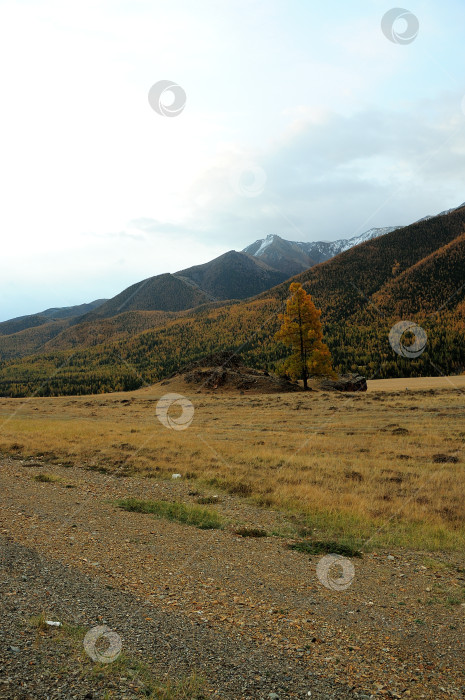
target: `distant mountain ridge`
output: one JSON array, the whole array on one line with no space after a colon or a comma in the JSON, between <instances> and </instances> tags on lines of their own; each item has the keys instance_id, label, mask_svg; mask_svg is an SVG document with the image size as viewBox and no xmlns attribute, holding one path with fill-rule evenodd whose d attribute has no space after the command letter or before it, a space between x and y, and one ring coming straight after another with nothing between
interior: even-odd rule
<instances>
[{"instance_id":1,"label":"distant mountain ridge","mask_svg":"<svg viewBox=\"0 0 465 700\"><path fill-rule=\"evenodd\" d=\"M428 215L419 219L416 223L429 220L430 219L435 217L436 216L440 216L448 214L463 208L465 207L465 202L462 203L462 204L457 207L454 207L443 211L438 214L432 215Z\"/></svg>"},{"instance_id":2,"label":"distant mountain ridge","mask_svg":"<svg viewBox=\"0 0 465 700\"><path fill-rule=\"evenodd\" d=\"M465 373L465 207L365 241L299 274L294 279L303 284L321 310L325 335L337 373L355 372L371 377L450 375ZM30 356L3 361L0 366L0 395L9 396L80 394L127 390L165 378L187 364L215 352L240 352L247 365L273 370L288 351L274 337L280 323L279 316L289 292L289 279L251 298L210 302L181 312L145 311L122 311L114 317L75 325L59 333L38 352ZM389 330L403 318L419 324L428 335L426 350L413 360L396 354L389 342ZM12 343L28 331L0 339L0 349L5 341ZM242 253L249 261L258 262L255 258Z\"/></svg>"},{"instance_id":3,"label":"distant mountain ridge","mask_svg":"<svg viewBox=\"0 0 465 700\"><path fill-rule=\"evenodd\" d=\"M39 352L91 347L115 338L129 338L151 328L159 327L198 309L208 310L225 303L262 296L290 278L311 271L314 266L319 269L330 261L368 246L363 255L368 256L370 247L393 240L392 236L397 233L402 237L414 224L409 227L396 226L371 229L353 238L334 241L298 242L288 241L275 234L259 239L242 251L230 251L206 263L178 271L154 276L130 286L111 299L102 299L86 304L63 308L51 308L39 313L21 317L0 323L0 361L7 361ZM375 302L382 307L388 287L396 297L395 308L412 307L406 291L437 268L444 270L440 257L434 256L422 269L408 271L399 260L395 260L395 273L399 277L383 289L383 298ZM432 217L425 217L415 224L425 225L430 221L452 221L453 214L464 209L462 205ZM352 295L335 293L334 303L343 308L346 300ZM448 258L460 256L462 249L459 244L454 250L445 251ZM432 297L438 290L438 281L433 278L428 283ZM332 279L325 277L325 298L332 285ZM326 312L330 312L332 302L326 304ZM384 266L384 258L375 264ZM339 269L335 264L333 274ZM419 238L416 244L422 246ZM431 254L437 249L433 246ZM455 274L448 277L455 279Z\"/></svg>"},{"instance_id":4,"label":"distant mountain ridge","mask_svg":"<svg viewBox=\"0 0 465 700\"><path fill-rule=\"evenodd\" d=\"M297 242L284 239L275 234L269 234L265 239L259 239L242 250L247 253L262 260L272 267L285 273L289 276L293 276L320 263L328 260L366 241L374 239L405 227L398 225L385 227L372 228L356 236L346 239L341 239L334 241ZM465 206L465 202L460 205L433 215L428 215L418 220L417 223L460 210Z\"/></svg>"},{"instance_id":5,"label":"distant mountain ridge","mask_svg":"<svg viewBox=\"0 0 465 700\"><path fill-rule=\"evenodd\" d=\"M107 299L100 299L92 302L69 307L53 308L34 314L17 317L0 323L0 336L14 334L30 328L36 327L47 323L51 321L69 319L80 316L97 308L104 303Z\"/></svg>"},{"instance_id":6,"label":"distant mountain ridge","mask_svg":"<svg viewBox=\"0 0 465 700\"><path fill-rule=\"evenodd\" d=\"M243 251L265 262L269 265L291 276L295 275L317 264L325 261L361 243L391 232L402 227L398 226L379 228L373 228L357 236L347 239L341 239L330 242L321 241L313 242L297 242L286 240L275 234L270 234L264 239L260 239L246 247Z\"/></svg>"},{"instance_id":7,"label":"distant mountain ridge","mask_svg":"<svg viewBox=\"0 0 465 700\"><path fill-rule=\"evenodd\" d=\"M242 252L230 251L206 263L191 267L172 274L168 273L149 278L133 285L103 304L97 309L80 318L79 322L112 317L122 312L135 311L182 311L213 301L222 301L230 299L241 299L256 295L284 281L288 277L281 272L270 267L264 262Z\"/></svg>"},{"instance_id":8,"label":"distant mountain ridge","mask_svg":"<svg viewBox=\"0 0 465 700\"><path fill-rule=\"evenodd\" d=\"M169 320L172 315L205 305L234 299L238 300L255 296L283 282L289 275L271 268L266 263L243 252L230 251L206 263L185 269L173 274L167 273L148 278L130 286L112 298L64 309L50 309L45 312L0 323L0 361L33 354L41 349L50 349L92 345L114 336L118 337L129 336Z\"/></svg>"},{"instance_id":9,"label":"distant mountain ridge","mask_svg":"<svg viewBox=\"0 0 465 700\"><path fill-rule=\"evenodd\" d=\"M52 321L69 319L71 324L88 321L99 318L109 318L126 311L181 311L211 301L231 299L241 299L256 295L305 270L367 240L386 234L400 227L371 228L356 237L329 242L297 242L286 240L275 234L270 234L264 239L259 239L241 251L230 251L208 262L173 273L166 273L135 283L111 299L101 299L75 306L51 308L37 313L11 319L0 323L0 336L6 336L46 324Z\"/></svg>"}]
</instances>

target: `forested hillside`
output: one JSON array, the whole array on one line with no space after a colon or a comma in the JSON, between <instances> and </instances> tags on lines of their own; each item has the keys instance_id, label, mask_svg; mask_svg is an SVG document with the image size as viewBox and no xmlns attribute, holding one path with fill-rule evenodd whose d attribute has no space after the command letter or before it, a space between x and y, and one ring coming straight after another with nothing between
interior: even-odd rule
<instances>
[{"instance_id":1,"label":"forested hillside","mask_svg":"<svg viewBox=\"0 0 465 700\"><path fill-rule=\"evenodd\" d=\"M374 378L463 373L465 369L465 208L448 214L423 221L362 244L295 277L312 295L317 306L321 308L326 341L332 353L336 370L340 372L357 371ZM240 352L249 364L272 369L288 351L273 339L290 283L286 282L252 300L211 304L167 318L157 317L158 327L91 347L81 347L86 341L85 335L79 339L79 350L51 350L44 354L5 363L0 367L0 394L12 396L83 393L131 389L167 376L189 362L221 349ZM423 327L429 337L425 353L415 359L404 359L395 354L388 342L389 330L398 320L413 320ZM137 330L137 311L131 320Z\"/></svg>"}]
</instances>

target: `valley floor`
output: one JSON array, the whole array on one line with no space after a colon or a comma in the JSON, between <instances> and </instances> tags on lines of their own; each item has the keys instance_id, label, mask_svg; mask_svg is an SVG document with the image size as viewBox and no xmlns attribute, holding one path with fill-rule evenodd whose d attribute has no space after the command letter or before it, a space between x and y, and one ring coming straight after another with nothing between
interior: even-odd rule
<instances>
[{"instance_id":1,"label":"valley floor","mask_svg":"<svg viewBox=\"0 0 465 700\"><path fill-rule=\"evenodd\" d=\"M465 375L448 377L435 377L403 378L397 378L378 380L369 380L367 384L369 392L388 391L402 391L409 390L416 391L430 389L451 389L456 388L465 391Z\"/></svg>"},{"instance_id":2,"label":"valley floor","mask_svg":"<svg viewBox=\"0 0 465 700\"><path fill-rule=\"evenodd\" d=\"M156 403L167 387L159 386L129 394L1 402L0 572L2 636L0 643L0 697L9 699L46 698L202 698L266 699L274 692L280 698L465 698L465 570L461 546L463 527L463 395L455 389L370 393L354 397L316 393L265 397L194 395L195 420L187 431L167 430L154 418ZM194 504L206 498L223 521L223 529L206 530L118 507L115 501L126 498ZM354 568L354 580L343 590L322 585L321 557L289 549L289 545L309 538L355 545L364 555L344 557ZM120 636L123 652L112 664L95 665L83 651L82 635L97 625L107 625ZM185 687L157 692L150 672L162 683L194 673L204 677L203 690L194 690L197 680L184 681ZM239 537L238 527L260 528L268 537ZM323 501L319 515L315 499L333 491L333 512ZM44 628L43 619L63 622L63 628ZM270 479L280 483L280 490L270 492ZM183 473L180 479L171 479L171 472ZM311 432L312 445L303 445ZM454 498L461 499L457 513ZM423 511L424 524L416 522Z\"/></svg>"}]
</instances>

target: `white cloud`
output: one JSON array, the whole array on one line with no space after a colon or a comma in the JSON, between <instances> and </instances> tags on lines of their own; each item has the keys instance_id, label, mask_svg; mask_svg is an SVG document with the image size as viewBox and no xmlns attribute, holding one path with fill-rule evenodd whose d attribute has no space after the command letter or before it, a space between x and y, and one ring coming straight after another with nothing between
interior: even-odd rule
<instances>
[{"instance_id":1,"label":"white cloud","mask_svg":"<svg viewBox=\"0 0 465 700\"><path fill-rule=\"evenodd\" d=\"M3 293L0 318L113 294L137 279L203 262L231 248L240 249L257 238L275 232L293 239L337 238L366 227L407 222L462 201L465 114L460 107L464 92L454 76L464 52L460 34L464 9L453 2L447 15L429 1L411 9L421 17L419 39L406 48L393 45L381 33L379 22L385 7L381 0L328 5L277 0L172 0L168 3L138 0L0 0L0 60L4 66L0 172L2 251L0 266ZM162 118L149 107L147 93L153 83L161 79L175 79L187 92L187 106L178 118ZM241 196L233 185L238 171L251 165L263 169L266 180L258 196Z\"/></svg>"}]
</instances>

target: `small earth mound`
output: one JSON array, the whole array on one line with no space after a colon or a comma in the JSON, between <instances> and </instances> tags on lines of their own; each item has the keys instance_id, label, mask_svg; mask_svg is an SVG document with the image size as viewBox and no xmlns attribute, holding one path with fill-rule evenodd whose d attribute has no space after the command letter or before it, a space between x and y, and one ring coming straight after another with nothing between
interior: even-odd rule
<instances>
[{"instance_id":1,"label":"small earth mound","mask_svg":"<svg viewBox=\"0 0 465 700\"><path fill-rule=\"evenodd\" d=\"M298 386L285 379L269 375L267 372L257 370L243 366L237 366L233 369L229 367L220 367L215 367L199 368L185 374L183 379L189 384L195 384L200 388L204 388L208 390L226 389L230 389L242 391L249 391L255 393L275 393L293 392L301 390Z\"/></svg>"},{"instance_id":2,"label":"small earth mound","mask_svg":"<svg viewBox=\"0 0 465 700\"><path fill-rule=\"evenodd\" d=\"M181 380L191 386L196 386L199 390L214 391L218 390L253 393L281 393L301 391L299 385L281 377L270 374L265 370L259 370L245 366L239 356L224 352L208 356L185 367L170 380Z\"/></svg>"}]
</instances>

